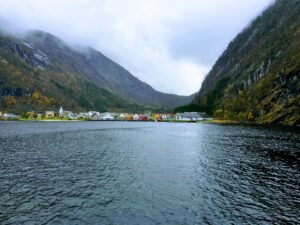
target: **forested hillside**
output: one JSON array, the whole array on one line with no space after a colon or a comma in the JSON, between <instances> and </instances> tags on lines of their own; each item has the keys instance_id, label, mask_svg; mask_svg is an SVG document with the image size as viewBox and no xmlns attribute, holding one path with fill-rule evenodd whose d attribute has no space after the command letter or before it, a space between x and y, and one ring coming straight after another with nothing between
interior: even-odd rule
<instances>
[{"instance_id":1,"label":"forested hillside","mask_svg":"<svg viewBox=\"0 0 300 225\"><path fill-rule=\"evenodd\" d=\"M268 124L272 123L291 124L299 124L300 116L299 106L300 100L300 9L300 0L278 0L272 5L257 18L234 39L229 45L227 49L217 61L203 83L200 91L194 100L193 104L213 115L217 118Z\"/></svg>"},{"instance_id":2,"label":"forested hillside","mask_svg":"<svg viewBox=\"0 0 300 225\"><path fill-rule=\"evenodd\" d=\"M113 110L118 111L167 110L177 105L188 103L193 98L190 96L180 96L162 93L155 90L150 86L135 77L122 67L94 49L86 47L76 48L71 47L58 38L48 33L40 31L31 31L20 33L10 33L3 30L0 33L0 110L7 111L18 112L32 110L43 110L56 108L61 105L71 110L95 110L102 111Z\"/></svg>"}]
</instances>

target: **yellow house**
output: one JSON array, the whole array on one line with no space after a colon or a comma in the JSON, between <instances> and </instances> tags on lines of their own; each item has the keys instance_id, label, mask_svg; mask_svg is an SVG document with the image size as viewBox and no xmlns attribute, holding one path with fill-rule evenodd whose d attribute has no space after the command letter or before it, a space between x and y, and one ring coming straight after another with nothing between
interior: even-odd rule
<instances>
[{"instance_id":1,"label":"yellow house","mask_svg":"<svg viewBox=\"0 0 300 225\"><path fill-rule=\"evenodd\" d=\"M55 117L55 112L53 111L46 111L45 113L45 117L46 119L50 119Z\"/></svg>"}]
</instances>

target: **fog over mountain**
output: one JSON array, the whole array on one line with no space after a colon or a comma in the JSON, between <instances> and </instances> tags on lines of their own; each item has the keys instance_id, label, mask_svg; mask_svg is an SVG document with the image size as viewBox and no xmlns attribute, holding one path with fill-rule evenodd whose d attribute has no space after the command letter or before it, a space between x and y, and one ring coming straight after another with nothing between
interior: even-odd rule
<instances>
[{"instance_id":1,"label":"fog over mountain","mask_svg":"<svg viewBox=\"0 0 300 225\"><path fill-rule=\"evenodd\" d=\"M193 0L183 1L161 1L157 0L145 1L131 0L127 1L89 0L80 0L76 1L70 0L47 0L43 1L35 0L24 1L20 0L0 0L1 6L0 11L1 23L12 29L40 29L54 34L74 45L92 46L123 66L141 80L149 84L159 91L170 93L189 95L198 91L204 78L218 57L226 47L231 39L264 9L274 1L271 0L254 0L250 1L228 0L218 1L220 0L204 1Z\"/></svg>"}]
</instances>

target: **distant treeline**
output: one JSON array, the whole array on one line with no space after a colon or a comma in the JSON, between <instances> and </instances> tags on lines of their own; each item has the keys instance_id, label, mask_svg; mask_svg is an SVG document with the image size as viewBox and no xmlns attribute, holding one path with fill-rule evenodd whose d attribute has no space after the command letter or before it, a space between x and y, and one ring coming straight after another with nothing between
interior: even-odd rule
<instances>
[{"instance_id":1,"label":"distant treeline","mask_svg":"<svg viewBox=\"0 0 300 225\"><path fill-rule=\"evenodd\" d=\"M3 96L14 96L18 97L27 96L31 96L32 94L32 90L28 88L12 87L8 87L4 88L0 88L0 97Z\"/></svg>"},{"instance_id":2,"label":"distant treeline","mask_svg":"<svg viewBox=\"0 0 300 225\"><path fill-rule=\"evenodd\" d=\"M175 113L192 112L204 112L208 113L208 111L206 107L202 105L196 104L188 104L190 105L186 105L175 108L174 111Z\"/></svg>"}]
</instances>

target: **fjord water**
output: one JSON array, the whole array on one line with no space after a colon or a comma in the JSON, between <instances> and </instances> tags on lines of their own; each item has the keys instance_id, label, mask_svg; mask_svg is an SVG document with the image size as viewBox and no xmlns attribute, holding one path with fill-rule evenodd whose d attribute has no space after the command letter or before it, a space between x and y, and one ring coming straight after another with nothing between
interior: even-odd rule
<instances>
[{"instance_id":1,"label":"fjord water","mask_svg":"<svg viewBox=\"0 0 300 225\"><path fill-rule=\"evenodd\" d=\"M232 224L297 224L300 220L300 132L291 130L235 125L228 125L164 123L96 122L0 122L0 224Z\"/></svg>"}]
</instances>

